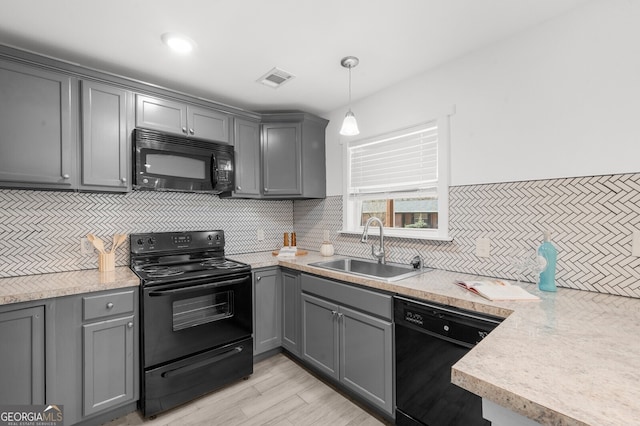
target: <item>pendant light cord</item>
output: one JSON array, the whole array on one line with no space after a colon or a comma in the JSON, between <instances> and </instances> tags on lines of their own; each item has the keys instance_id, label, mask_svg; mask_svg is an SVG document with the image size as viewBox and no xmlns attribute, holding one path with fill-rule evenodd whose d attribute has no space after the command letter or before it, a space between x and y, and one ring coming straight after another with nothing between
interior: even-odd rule
<instances>
[{"instance_id":1,"label":"pendant light cord","mask_svg":"<svg viewBox=\"0 0 640 426\"><path fill-rule=\"evenodd\" d=\"M351 74L352 66L349 66L349 110L351 106Z\"/></svg>"}]
</instances>

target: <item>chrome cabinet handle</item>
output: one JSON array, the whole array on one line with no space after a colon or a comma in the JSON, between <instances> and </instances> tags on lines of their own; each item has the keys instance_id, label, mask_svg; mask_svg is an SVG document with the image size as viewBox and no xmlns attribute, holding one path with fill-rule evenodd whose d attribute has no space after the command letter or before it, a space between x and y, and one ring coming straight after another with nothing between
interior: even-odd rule
<instances>
[{"instance_id":1,"label":"chrome cabinet handle","mask_svg":"<svg viewBox=\"0 0 640 426\"><path fill-rule=\"evenodd\" d=\"M343 317L343 313L337 313L339 319L341 319Z\"/></svg>"},{"instance_id":2,"label":"chrome cabinet handle","mask_svg":"<svg viewBox=\"0 0 640 426\"><path fill-rule=\"evenodd\" d=\"M257 281L260 281L261 280L261 276L257 276Z\"/></svg>"},{"instance_id":3,"label":"chrome cabinet handle","mask_svg":"<svg viewBox=\"0 0 640 426\"><path fill-rule=\"evenodd\" d=\"M112 309L114 306L115 305L111 302L110 302L106 304L106 308L108 309Z\"/></svg>"},{"instance_id":4,"label":"chrome cabinet handle","mask_svg":"<svg viewBox=\"0 0 640 426\"><path fill-rule=\"evenodd\" d=\"M127 178L125 177L123 177L120 179L122 183L126 183L127 182Z\"/></svg>"},{"instance_id":5,"label":"chrome cabinet handle","mask_svg":"<svg viewBox=\"0 0 640 426\"><path fill-rule=\"evenodd\" d=\"M190 128L189 131L190 134L192 135L196 134L195 133L194 129Z\"/></svg>"},{"instance_id":6,"label":"chrome cabinet handle","mask_svg":"<svg viewBox=\"0 0 640 426\"><path fill-rule=\"evenodd\" d=\"M187 134L185 133L187 133L187 128L185 127L182 128L183 133Z\"/></svg>"},{"instance_id":7,"label":"chrome cabinet handle","mask_svg":"<svg viewBox=\"0 0 640 426\"><path fill-rule=\"evenodd\" d=\"M237 190L239 190L237 191L241 190L241 186L237 186L236 189Z\"/></svg>"},{"instance_id":8,"label":"chrome cabinet handle","mask_svg":"<svg viewBox=\"0 0 640 426\"><path fill-rule=\"evenodd\" d=\"M338 312L334 310L331 311L332 316L334 316L338 315Z\"/></svg>"},{"instance_id":9,"label":"chrome cabinet handle","mask_svg":"<svg viewBox=\"0 0 640 426\"><path fill-rule=\"evenodd\" d=\"M127 325L128 328L132 328L133 326L133 322L128 322Z\"/></svg>"},{"instance_id":10,"label":"chrome cabinet handle","mask_svg":"<svg viewBox=\"0 0 640 426\"><path fill-rule=\"evenodd\" d=\"M64 179L69 179L70 177L70 175L68 174L63 174L62 177Z\"/></svg>"},{"instance_id":11,"label":"chrome cabinet handle","mask_svg":"<svg viewBox=\"0 0 640 426\"><path fill-rule=\"evenodd\" d=\"M265 187L264 190L264 192L268 192L269 190L269 189Z\"/></svg>"}]
</instances>

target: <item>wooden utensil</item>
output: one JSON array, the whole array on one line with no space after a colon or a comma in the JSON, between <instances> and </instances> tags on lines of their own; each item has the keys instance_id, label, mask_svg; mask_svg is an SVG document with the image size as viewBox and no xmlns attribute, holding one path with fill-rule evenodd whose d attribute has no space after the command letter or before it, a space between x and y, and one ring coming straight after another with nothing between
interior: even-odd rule
<instances>
[{"instance_id":1,"label":"wooden utensil","mask_svg":"<svg viewBox=\"0 0 640 426\"><path fill-rule=\"evenodd\" d=\"M105 254L106 252L105 250L103 241L99 238L92 234L87 234L87 238L94 246L99 252Z\"/></svg>"},{"instance_id":2,"label":"wooden utensil","mask_svg":"<svg viewBox=\"0 0 640 426\"><path fill-rule=\"evenodd\" d=\"M127 238L127 234L114 234L113 238L113 242L111 250L111 253L115 252L115 251L119 245L120 246L123 242L125 242Z\"/></svg>"}]
</instances>

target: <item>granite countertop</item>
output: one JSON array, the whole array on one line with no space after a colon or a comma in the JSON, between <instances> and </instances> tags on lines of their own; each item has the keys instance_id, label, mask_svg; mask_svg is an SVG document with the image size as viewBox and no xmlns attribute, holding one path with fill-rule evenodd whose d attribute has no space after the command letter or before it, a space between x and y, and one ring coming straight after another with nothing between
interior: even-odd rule
<instances>
[{"instance_id":1,"label":"granite countertop","mask_svg":"<svg viewBox=\"0 0 640 426\"><path fill-rule=\"evenodd\" d=\"M503 323L452 367L452 382L502 406L545 425L637 425L640 414L640 300L631 298L561 288L555 293L540 292L535 285L521 283L528 291L539 296L540 301L490 302L451 283L456 279L479 278L472 275L436 270L393 283L388 283L312 267L309 263L342 258L338 255L329 259L311 251L306 257L278 258L268 253L259 253L228 256L257 268L277 265L396 293L504 317Z\"/></svg>"},{"instance_id":2,"label":"granite countertop","mask_svg":"<svg viewBox=\"0 0 640 426\"><path fill-rule=\"evenodd\" d=\"M250 265L254 268L281 266L382 290L499 316L506 318L501 325L452 367L452 382L499 405L544 424L563 425L624 425L637 424L640 414L640 300L636 299L561 288L555 293L540 292L533 284L522 284L528 291L539 296L540 301L490 302L453 284L454 279L477 279L477 276L446 271L434 270L393 283L389 283L309 266L313 262L338 259L342 256L322 257L316 252L292 258L279 258L266 252L227 256ZM0 305L139 285L139 278L127 267L118 267L115 271L106 273L90 270L27 276L0 279Z\"/></svg>"},{"instance_id":3,"label":"granite countertop","mask_svg":"<svg viewBox=\"0 0 640 426\"><path fill-rule=\"evenodd\" d=\"M100 273L97 269L26 276L4 278L0 279L0 305L30 301L77 294L134 286L138 286L140 282L137 276L127 267L118 267L113 271Z\"/></svg>"}]
</instances>

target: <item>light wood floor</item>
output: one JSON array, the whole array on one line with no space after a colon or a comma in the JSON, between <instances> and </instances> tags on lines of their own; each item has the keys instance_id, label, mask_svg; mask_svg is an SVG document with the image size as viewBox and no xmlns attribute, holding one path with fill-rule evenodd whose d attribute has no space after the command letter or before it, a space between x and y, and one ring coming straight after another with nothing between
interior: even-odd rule
<instances>
[{"instance_id":1,"label":"light wood floor","mask_svg":"<svg viewBox=\"0 0 640 426\"><path fill-rule=\"evenodd\" d=\"M106 424L110 426L140 425L149 426L180 425L223 425L227 426L264 425L299 426L315 425L348 426L364 425L368 426L389 424L365 411L359 406L314 376L283 354L278 354L254 365L254 374L247 380L241 381L157 416L154 420L143 419L138 411Z\"/></svg>"}]
</instances>

